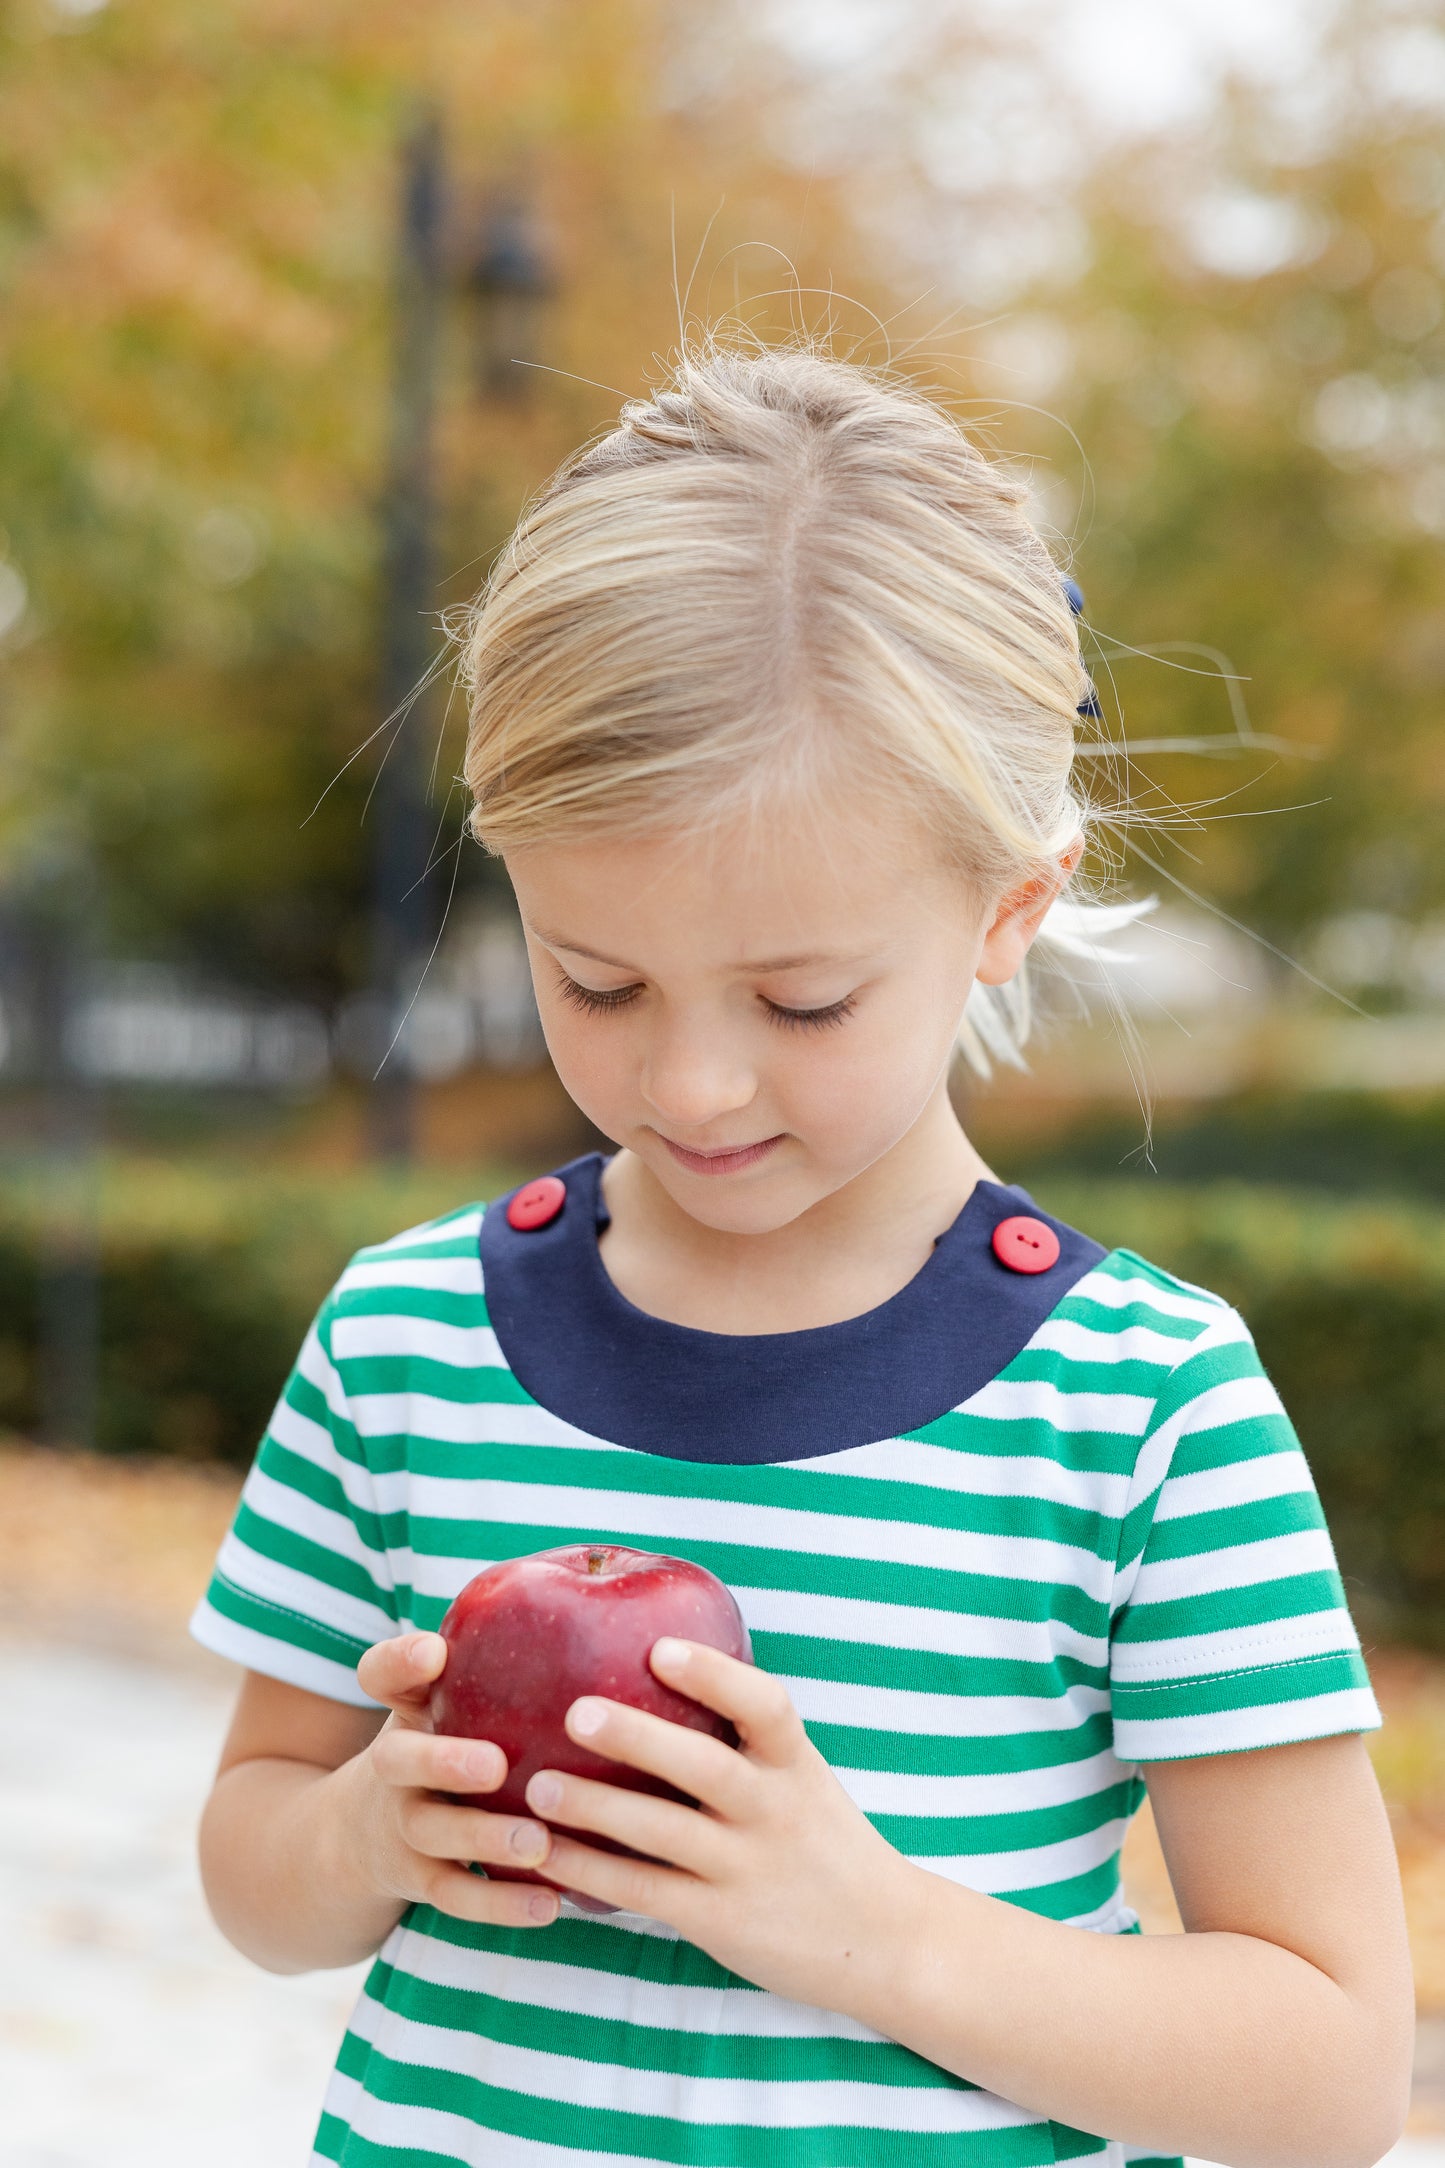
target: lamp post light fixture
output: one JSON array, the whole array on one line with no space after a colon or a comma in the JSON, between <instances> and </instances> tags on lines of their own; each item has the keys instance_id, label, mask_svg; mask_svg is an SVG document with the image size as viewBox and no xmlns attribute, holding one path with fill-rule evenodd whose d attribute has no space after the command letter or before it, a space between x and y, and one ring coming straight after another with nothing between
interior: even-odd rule
<instances>
[{"instance_id":1,"label":"lamp post light fixture","mask_svg":"<svg viewBox=\"0 0 1445 2168\"><path fill-rule=\"evenodd\" d=\"M483 220L479 243L468 269L467 282L478 303L474 366L477 393L483 398L519 402L526 398L541 316L554 287L551 265L531 211L519 198L499 198Z\"/></svg>"}]
</instances>

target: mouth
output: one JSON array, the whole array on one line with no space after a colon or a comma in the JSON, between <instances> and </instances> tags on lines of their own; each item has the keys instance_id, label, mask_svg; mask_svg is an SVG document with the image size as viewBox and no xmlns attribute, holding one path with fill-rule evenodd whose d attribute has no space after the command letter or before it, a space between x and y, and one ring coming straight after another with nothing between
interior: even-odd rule
<instances>
[{"instance_id":1,"label":"mouth","mask_svg":"<svg viewBox=\"0 0 1445 2168\"><path fill-rule=\"evenodd\" d=\"M759 1162L785 1140L783 1132L772 1137L745 1146L716 1148L707 1151L695 1150L681 1145L666 1137L661 1139L678 1163L691 1172L712 1176L736 1172Z\"/></svg>"}]
</instances>

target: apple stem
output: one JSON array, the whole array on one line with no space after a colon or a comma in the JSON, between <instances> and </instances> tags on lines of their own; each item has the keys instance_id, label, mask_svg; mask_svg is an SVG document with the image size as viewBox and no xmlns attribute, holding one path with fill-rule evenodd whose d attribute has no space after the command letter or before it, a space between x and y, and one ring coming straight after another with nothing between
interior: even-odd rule
<instances>
[{"instance_id":1,"label":"apple stem","mask_svg":"<svg viewBox=\"0 0 1445 2168\"><path fill-rule=\"evenodd\" d=\"M595 1575L600 1571L605 1559L604 1551L593 1549L588 1552L587 1568L589 1575Z\"/></svg>"}]
</instances>

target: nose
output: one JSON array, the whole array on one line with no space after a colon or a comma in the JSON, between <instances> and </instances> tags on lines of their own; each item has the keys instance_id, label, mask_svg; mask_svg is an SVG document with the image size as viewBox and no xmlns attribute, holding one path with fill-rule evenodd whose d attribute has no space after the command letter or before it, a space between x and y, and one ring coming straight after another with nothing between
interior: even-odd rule
<instances>
[{"instance_id":1,"label":"nose","mask_svg":"<svg viewBox=\"0 0 1445 2168\"><path fill-rule=\"evenodd\" d=\"M649 1107L670 1130L702 1129L709 1123L748 1106L756 1094L757 1080L750 1063L715 1030L675 1025L658 1036L649 1047L640 1078L640 1090Z\"/></svg>"}]
</instances>

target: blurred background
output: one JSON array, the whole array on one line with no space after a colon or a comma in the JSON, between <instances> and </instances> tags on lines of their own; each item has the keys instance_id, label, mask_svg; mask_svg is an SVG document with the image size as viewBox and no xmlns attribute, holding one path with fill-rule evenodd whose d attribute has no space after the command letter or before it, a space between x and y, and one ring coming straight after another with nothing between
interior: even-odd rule
<instances>
[{"instance_id":1,"label":"blurred background","mask_svg":"<svg viewBox=\"0 0 1445 2168\"><path fill-rule=\"evenodd\" d=\"M308 1319L351 1250L597 1145L547 1066L505 877L462 833L462 707L450 683L440 613L469 599L531 490L657 372L689 323L732 312L768 337L811 328L936 390L1027 476L1040 526L1087 593L1087 649L1103 707L1084 761L1099 796L1130 800L1092 868L1162 899L1088 1009L1055 987L1028 1071L959 1082L964 1119L994 1167L1054 1211L1224 1293L1244 1309L1314 1467L1387 1725L1371 1739L1405 1874L1423 2015L1412 2159L1444 2160L1445 1876L1445 3L1433 0L785 0L312 0L12 0L0 21L0 1657L7 1679L0 1882L24 1964L0 1999L0 2087L20 2116L6 2162L50 2168L302 2158L355 1980L253 1974L204 1920L189 1850L235 1678L183 1629ZM1178 1926L1146 1815L1129 1842L1135 1901L1159 1932Z\"/></svg>"}]
</instances>

